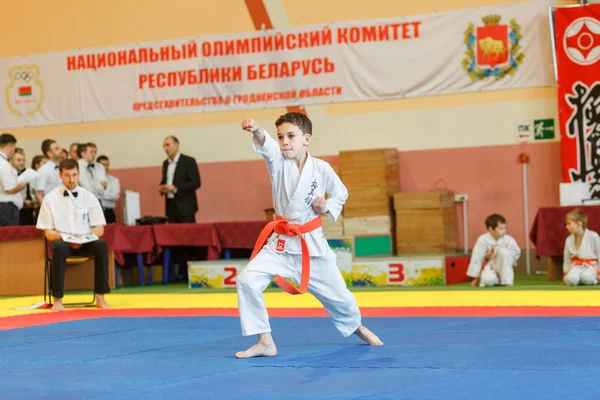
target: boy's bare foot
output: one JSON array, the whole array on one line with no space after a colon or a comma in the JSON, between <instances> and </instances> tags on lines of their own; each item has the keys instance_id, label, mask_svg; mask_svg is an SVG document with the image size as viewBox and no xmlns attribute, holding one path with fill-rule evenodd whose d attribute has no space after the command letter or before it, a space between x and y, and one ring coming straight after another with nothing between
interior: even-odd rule
<instances>
[{"instance_id":1,"label":"boy's bare foot","mask_svg":"<svg viewBox=\"0 0 600 400\"><path fill-rule=\"evenodd\" d=\"M62 298L58 298L54 297L53 300L52 311L63 311L64 309Z\"/></svg>"},{"instance_id":2,"label":"boy's bare foot","mask_svg":"<svg viewBox=\"0 0 600 400\"><path fill-rule=\"evenodd\" d=\"M105 301L104 296L103 294L96 294L96 300L97 308L101 308L105 309L106 308L110 308L110 305Z\"/></svg>"},{"instance_id":3,"label":"boy's bare foot","mask_svg":"<svg viewBox=\"0 0 600 400\"><path fill-rule=\"evenodd\" d=\"M277 356L277 350L274 344L268 346L258 343L245 351L240 351L235 354L236 358L243 358L262 357L264 356L267 357Z\"/></svg>"},{"instance_id":4,"label":"boy's bare foot","mask_svg":"<svg viewBox=\"0 0 600 400\"><path fill-rule=\"evenodd\" d=\"M277 355L277 349L270 333L263 333L258 335L258 343L251 347L245 351L236 352L235 357L238 358L266 357L272 357Z\"/></svg>"},{"instance_id":5,"label":"boy's bare foot","mask_svg":"<svg viewBox=\"0 0 600 400\"><path fill-rule=\"evenodd\" d=\"M377 336L364 326L360 325L359 327L354 333L368 344L372 346L381 346L384 344L383 343Z\"/></svg>"}]
</instances>

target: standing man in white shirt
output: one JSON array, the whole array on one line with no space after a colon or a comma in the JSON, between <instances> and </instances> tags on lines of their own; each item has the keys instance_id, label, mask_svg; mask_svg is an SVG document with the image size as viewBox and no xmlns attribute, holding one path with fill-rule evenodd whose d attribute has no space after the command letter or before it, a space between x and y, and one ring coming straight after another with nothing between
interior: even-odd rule
<instances>
[{"instance_id":1,"label":"standing man in white shirt","mask_svg":"<svg viewBox=\"0 0 600 400\"><path fill-rule=\"evenodd\" d=\"M102 155L97 158L97 163L103 165L105 169L107 177L107 187L102 197L102 204L104 208L104 213L107 223L115 223L116 221L115 209L116 203L119 199L121 190L120 186L120 182L118 178L109 174L110 161L108 157L104 155Z\"/></svg>"},{"instance_id":2,"label":"standing man in white shirt","mask_svg":"<svg viewBox=\"0 0 600 400\"><path fill-rule=\"evenodd\" d=\"M62 182L58 173L59 167L59 162L62 150L54 139L47 139L42 142L41 149L43 154L47 157L48 161L41 166L38 171L39 174L34 183L34 187L36 188L35 196L38 204L41 204L44 196L49 193L54 189L60 186Z\"/></svg>"},{"instance_id":3,"label":"standing man in white shirt","mask_svg":"<svg viewBox=\"0 0 600 400\"><path fill-rule=\"evenodd\" d=\"M105 169L103 164L96 162L92 162L91 172L94 179L99 182L106 187L108 182L107 173ZM97 152L97 148L96 144L92 142L88 142L86 146L91 147L91 151L93 155L92 160L96 159Z\"/></svg>"},{"instance_id":4,"label":"standing man in white shirt","mask_svg":"<svg viewBox=\"0 0 600 400\"><path fill-rule=\"evenodd\" d=\"M19 225L33 225L33 210L31 207L31 199L29 191L29 185L27 182L27 186L19 192L23 201L20 205L19 210ZM14 169L14 173L18 176L25 171L26 160L25 151L21 148L16 148L13 156L9 161Z\"/></svg>"},{"instance_id":5,"label":"standing man in white shirt","mask_svg":"<svg viewBox=\"0 0 600 400\"><path fill-rule=\"evenodd\" d=\"M60 156L59 159L59 163L67 159L68 159L68 151L63 148L61 148Z\"/></svg>"},{"instance_id":6,"label":"standing man in white shirt","mask_svg":"<svg viewBox=\"0 0 600 400\"><path fill-rule=\"evenodd\" d=\"M82 244L71 243L63 240L62 234L78 236L92 234L100 238L104 233L105 220L101 206L96 196L78 185L79 177L79 166L76 160L68 159L60 164L59 168L62 184L44 197L37 223L37 229L44 230L46 239L51 242L52 260L51 268L52 282L53 310L58 311L65 309L62 302L64 294L64 276L67 257L77 255L94 257L94 290L96 294L96 303L98 308L109 308L103 295L110 292L108 280L108 249L104 240L100 239Z\"/></svg>"},{"instance_id":7,"label":"standing man in white shirt","mask_svg":"<svg viewBox=\"0 0 600 400\"><path fill-rule=\"evenodd\" d=\"M27 183L18 183L17 178L18 174L8 160L14 156L17 140L13 135L5 133L0 135L0 226L14 226L19 225L19 210L23 204L23 198L20 193L27 185Z\"/></svg>"},{"instance_id":8,"label":"standing man in white shirt","mask_svg":"<svg viewBox=\"0 0 600 400\"><path fill-rule=\"evenodd\" d=\"M16 147L13 155L9 160L10 163L17 172L19 174L25 170L26 159L24 150L22 148Z\"/></svg>"},{"instance_id":9,"label":"standing man in white shirt","mask_svg":"<svg viewBox=\"0 0 600 400\"><path fill-rule=\"evenodd\" d=\"M78 152L79 143L75 142L73 143L71 143L68 154L71 159L77 160L79 159Z\"/></svg>"},{"instance_id":10,"label":"standing man in white shirt","mask_svg":"<svg viewBox=\"0 0 600 400\"><path fill-rule=\"evenodd\" d=\"M96 149L94 145L90 143L79 144L78 152L79 158L78 162L80 174L79 185L94 194L99 199L101 199L106 189L107 185L106 180L102 183L96 179L94 175L95 171L95 165L94 161L96 152Z\"/></svg>"}]
</instances>

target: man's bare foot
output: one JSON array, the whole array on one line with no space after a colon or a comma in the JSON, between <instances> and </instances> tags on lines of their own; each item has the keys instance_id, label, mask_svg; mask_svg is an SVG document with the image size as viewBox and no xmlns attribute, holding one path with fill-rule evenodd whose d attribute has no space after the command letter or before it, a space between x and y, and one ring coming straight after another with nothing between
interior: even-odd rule
<instances>
[{"instance_id":1,"label":"man's bare foot","mask_svg":"<svg viewBox=\"0 0 600 400\"><path fill-rule=\"evenodd\" d=\"M110 305L105 301L104 296L103 294L96 294L96 300L97 308L110 308Z\"/></svg>"},{"instance_id":2,"label":"man's bare foot","mask_svg":"<svg viewBox=\"0 0 600 400\"><path fill-rule=\"evenodd\" d=\"M258 335L258 343L245 351L236 352L235 357L238 358L266 357L272 357L277 355L277 349L272 338L271 333L263 333Z\"/></svg>"},{"instance_id":3,"label":"man's bare foot","mask_svg":"<svg viewBox=\"0 0 600 400\"><path fill-rule=\"evenodd\" d=\"M54 297L53 300L52 310L55 311L63 311L64 309L62 298L58 298Z\"/></svg>"},{"instance_id":4,"label":"man's bare foot","mask_svg":"<svg viewBox=\"0 0 600 400\"><path fill-rule=\"evenodd\" d=\"M353 333L356 335L366 342L368 344L372 346L381 346L384 344L383 343L377 336L364 326L360 325L359 328Z\"/></svg>"}]
</instances>

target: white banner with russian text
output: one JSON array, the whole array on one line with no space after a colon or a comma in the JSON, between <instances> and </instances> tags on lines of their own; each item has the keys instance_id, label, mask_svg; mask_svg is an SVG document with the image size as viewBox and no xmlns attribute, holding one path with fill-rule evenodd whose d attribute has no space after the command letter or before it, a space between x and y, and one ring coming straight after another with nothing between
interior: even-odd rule
<instances>
[{"instance_id":1,"label":"white banner with russian text","mask_svg":"<svg viewBox=\"0 0 600 400\"><path fill-rule=\"evenodd\" d=\"M476 91L553 85L552 57L547 12L555 0L537 0L518 4L484 7L382 20L344 22L220 36L203 36L175 40L0 59L0 83L5 91L5 100L0 106L0 127L17 127L190 113L389 99Z\"/></svg>"}]
</instances>

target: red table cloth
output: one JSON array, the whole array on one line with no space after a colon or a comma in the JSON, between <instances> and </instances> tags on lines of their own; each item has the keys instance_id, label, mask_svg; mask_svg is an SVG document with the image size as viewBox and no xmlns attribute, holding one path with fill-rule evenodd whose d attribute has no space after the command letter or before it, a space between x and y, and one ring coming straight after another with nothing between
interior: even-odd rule
<instances>
[{"instance_id":1,"label":"red table cloth","mask_svg":"<svg viewBox=\"0 0 600 400\"><path fill-rule=\"evenodd\" d=\"M14 226L0 227L0 242L4 242L35 239L43 237L43 231L37 229L32 225L27 226Z\"/></svg>"},{"instance_id":2,"label":"red table cloth","mask_svg":"<svg viewBox=\"0 0 600 400\"><path fill-rule=\"evenodd\" d=\"M151 225L142 225L134 226L116 225L116 229L114 229L113 247L115 254L115 260L123 266L125 253L147 253L147 263L151 264L155 257L156 256L154 234L153 229Z\"/></svg>"},{"instance_id":3,"label":"red table cloth","mask_svg":"<svg viewBox=\"0 0 600 400\"><path fill-rule=\"evenodd\" d=\"M221 248L232 249L253 249L256 241L261 231L269 221L261 220L259 221L224 222L214 223L215 228Z\"/></svg>"},{"instance_id":4,"label":"red table cloth","mask_svg":"<svg viewBox=\"0 0 600 400\"><path fill-rule=\"evenodd\" d=\"M552 207L540 208L537 213L530 232L530 239L536 246L536 256L562 256L563 254L565 241L569 234L565 226L567 213L575 209L580 209L587 214L588 220L588 228L600 233L600 206L569 206L567 207Z\"/></svg>"},{"instance_id":5,"label":"red table cloth","mask_svg":"<svg viewBox=\"0 0 600 400\"><path fill-rule=\"evenodd\" d=\"M155 240L157 246L196 246L201 247L205 246L208 248L207 259L212 260L218 259L221 248L213 223L185 223L183 224L158 224L152 226L154 234Z\"/></svg>"}]
</instances>

